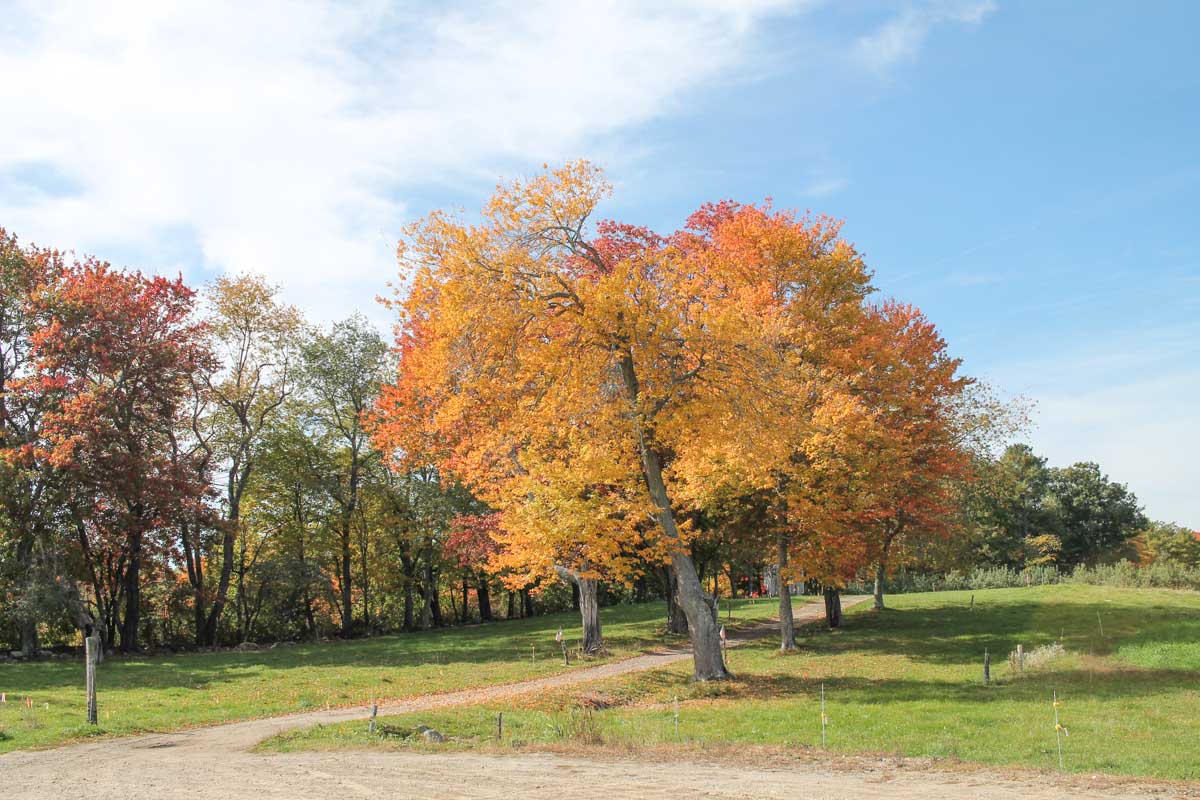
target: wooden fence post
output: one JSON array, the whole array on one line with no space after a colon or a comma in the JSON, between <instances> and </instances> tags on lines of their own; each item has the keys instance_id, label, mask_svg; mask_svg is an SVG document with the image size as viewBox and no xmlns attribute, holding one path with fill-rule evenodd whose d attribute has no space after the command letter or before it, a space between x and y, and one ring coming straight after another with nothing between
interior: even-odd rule
<instances>
[{"instance_id":1,"label":"wooden fence post","mask_svg":"<svg viewBox=\"0 0 1200 800\"><path fill-rule=\"evenodd\" d=\"M98 724L96 689L96 675L97 651L100 646L99 638L93 635L85 638L86 685L87 705L87 723L93 725Z\"/></svg>"},{"instance_id":2,"label":"wooden fence post","mask_svg":"<svg viewBox=\"0 0 1200 800\"><path fill-rule=\"evenodd\" d=\"M1068 730L1060 723L1058 710L1060 703L1055 689L1052 693L1052 700L1054 711L1054 719L1060 771L1064 768L1062 745L1062 740L1063 734Z\"/></svg>"},{"instance_id":3,"label":"wooden fence post","mask_svg":"<svg viewBox=\"0 0 1200 800\"><path fill-rule=\"evenodd\" d=\"M826 746L826 734L827 718L825 710L825 688L823 682L821 685L820 707L821 713L821 746L824 750Z\"/></svg>"},{"instance_id":4,"label":"wooden fence post","mask_svg":"<svg viewBox=\"0 0 1200 800\"><path fill-rule=\"evenodd\" d=\"M984 681L985 686L990 684L990 655L987 649L985 648L983 671Z\"/></svg>"}]
</instances>

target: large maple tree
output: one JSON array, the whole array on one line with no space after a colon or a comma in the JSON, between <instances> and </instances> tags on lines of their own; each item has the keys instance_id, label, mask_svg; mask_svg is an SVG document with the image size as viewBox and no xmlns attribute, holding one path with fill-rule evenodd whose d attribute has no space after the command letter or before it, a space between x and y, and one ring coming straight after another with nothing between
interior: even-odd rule
<instances>
[{"instance_id":1,"label":"large maple tree","mask_svg":"<svg viewBox=\"0 0 1200 800\"><path fill-rule=\"evenodd\" d=\"M557 507L559 527L579 529L589 569L618 571L623 548L598 542L632 542L649 532L648 546L672 564L693 644L696 679L726 678L712 601L701 587L689 548L691 532L675 493L697 480L693 466L712 463L714 452L756 476L765 451L774 449L778 424L795 404L789 393L821 378L819 369L809 363L817 330L833 330L856 319L868 287L865 266L831 220L802 218L764 206L723 203L701 207L680 232L664 237L642 228L605 221L590 228L594 208L610 191L596 168L582 161L498 188L478 224L470 225L439 211L412 226L400 248L404 295L397 300L399 380L385 389L375 430L384 450L432 457L503 513L520 508L533 496L530 479L547 484L564 502ZM552 476L563 452L571 453L569 482ZM598 526L595 497L607 504Z\"/></svg>"}]
</instances>

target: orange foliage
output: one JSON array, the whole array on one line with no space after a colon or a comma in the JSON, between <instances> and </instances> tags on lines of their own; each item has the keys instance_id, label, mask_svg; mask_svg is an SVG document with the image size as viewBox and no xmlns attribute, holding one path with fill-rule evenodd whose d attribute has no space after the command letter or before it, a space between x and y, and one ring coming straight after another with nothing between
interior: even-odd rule
<instances>
[{"instance_id":1,"label":"orange foliage","mask_svg":"<svg viewBox=\"0 0 1200 800\"><path fill-rule=\"evenodd\" d=\"M592 165L576 162L527 180L501 185L474 226L438 211L412 226L399 249L403 289L391 304L397 313L398 376L385 390L372 423L376 444L402 462L437 465L501 513L494 566L531 575L564 563L593 577L628 579L642 559L676 559L693 531L683 522L672 532L647 494L646 450L660 459L673 513L682 520L695 511L742 503L756 509L753 536L783 531L804 574L842 581L865 563L882 530L902 519L930 528L944 515L942 482L965 469L948 411L965 384L932 326L913 308L892 303L868 308L869 276L861 258L831 219L730 202L705 205L670 237L616 222L599 223L590 237L585 222L609 188Z\"/></svg>"}]
</instances>

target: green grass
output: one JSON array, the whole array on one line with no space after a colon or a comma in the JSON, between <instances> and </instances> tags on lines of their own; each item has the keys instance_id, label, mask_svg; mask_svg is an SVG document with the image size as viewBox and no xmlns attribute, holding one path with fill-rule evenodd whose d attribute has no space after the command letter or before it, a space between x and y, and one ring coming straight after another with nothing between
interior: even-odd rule
<instances>
[{"instance_id":1,"label":"green grass","mask_svg":"<svg viewBox=\"0 0 1200 800\"><path fill-rule=\"evenodd\" d=\"M569 648L578 637L578 614L564 613L535 618L354 641L286 646L263 650L110 658L98 670L99 726L85 725L84 669L82 659L0 664L0 690L7 693L8 703L0 706L0 752L52 745L90 736L171 730L205 724L368 703L371 696L384 700L515 681L581 668L599 660L576 661L564 668L553 634L562 626ZM602 618L609 659L631 655L666 640L662 633L665 605L658 603L602 609ZM734 624L767 618L776 610L773 601L734 602ZM34 702L31 710L24 706L26 696Z\"/></svg>"},{"instance_id":2,"label":"green grass","mask_svg":"<svg viewBox=\"0 0 1200 800\"><path fill-rule=\"evenodd\" d=\"M778 655L771 640L730 652L734 681L710 686L688 683L689 663L536 698L523 707L487 705L391 718L385 722L399 732L420 722L442 731L461 747L495 745L496 713L505 712L506 744L672 745L676 696L680 707L679 740L687 743L754 744L810 748L820 746L820 690L825 685L828 749L843 752L863 751L952 758L998 765L1057 770L1058 762L1051 698L1055 691L1063 701L1059 714L1070 735L1062 741L1066 770L1177 779L1200 779L1200 597L1198 593L1066 585L1028 588L895 596L888 601L895 608L876 614L863 605L848 611L842 632L806 629L797 655ZM368 737L364 722L294 731L267 742L270 749L415 746L403 738ZM1014 673L1006 658L1019 642L1029 650L1061 639L1068 653L1037 668ZM984 648L992 654L992 684L981 684ZM1098 611L1106 634L1099 635Z\"/></svg>"}]
</instances>

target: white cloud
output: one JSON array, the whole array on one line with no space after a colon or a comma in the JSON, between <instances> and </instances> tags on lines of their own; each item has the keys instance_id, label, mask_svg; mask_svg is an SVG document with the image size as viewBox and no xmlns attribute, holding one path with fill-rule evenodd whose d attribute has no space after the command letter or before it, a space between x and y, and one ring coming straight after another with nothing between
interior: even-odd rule
<instances>
[{"instance_id":1,"label":"white cloud","mask_svg":"<svg viewBox=\"0 0 1200 800\"><path fill-rule=\"evenodd\" d=\"M1081 389L1042 396L1039 403L1039 428L1032 437L1037 448L1056 465L1088 460L1097 462L1110 477L1128 485L1136 493L1151 518L1172 521L1200 530L1200 509L1196 493L1196 452L1200 451L1200 427L1196 423L1195 398L1200 395L1200 375L1178 372L1157 377L1098 389Z\"/></svg>"},{"instance_id":2,"label":"white cloud","mask_svg":"<svg viewBox=\"0 0 1200 800\"><path fill-rule=\"evenodd\" d=\"M977 25L997 7L992 0L942 0L920 5L911 5L890 19L874 32L859 39L856 46L856 55L861 62L877 72L885 72L901 62L912 60L920 50L933 28L946 23Z\"/></svg>"},{"instance_id":3,"label":"white cloud","mask_svg":"<svg viewBox=\"0 0 1200 800\"><path fill-rule=\"evenodd\" d=\"M11 5L0 25L0 105L7 110L0 131L0 223L25 239L110 256L115 252L141 254L137 266L171 271L179 265L161 262L164 252L185 260L196 249L206 270L257 270L286 285L289 295L319 317L338 317L366 304L393 274L392 248L408 211L402 198L415 186L492 183L501 172L587 153L596 141L679 108L691 92L723 78L749 61L764 21L797 5L783 0L680 2L535 2L448 7L370 2L259 3L215 2L48 4L33 0ZM26 186L29 174L59 175L64 192Z\"/></svg>"},{"instance_id":4,"label":"white cloud","mask_svg":"<svg viewBox=\"0 0 1200 800\"><path fill-rule=\"evenodd\" d=\"M1200 451L1200 421L1195 408L1200 392L1200 328L1190 323L1156 329L1114 331L1105 340L1088 343L1046 343L1049 351L1044 358L1008 364L988 376L1005 389L1036 398L1036 426L1028 438L1036 450L1056 466L1095 460L1112 479L1130 485L1151 518L1173 521L1200 530L1200 497L1196 489L1196 453Z\"/></svg>"},{"instance_id":5,"label":"white cloud","mask_svg":"<svg viewBox=\"0 0 1200 800\"><path fill-rule=\"evenodd\" d=\"M808 198L818 199L830 196L842 191L850 184L847 178L834 176L815 178L801 189L801 194Z\"/></svg>"}]
</instances>

